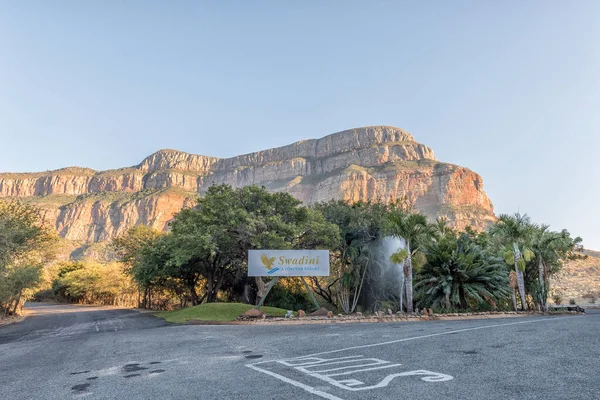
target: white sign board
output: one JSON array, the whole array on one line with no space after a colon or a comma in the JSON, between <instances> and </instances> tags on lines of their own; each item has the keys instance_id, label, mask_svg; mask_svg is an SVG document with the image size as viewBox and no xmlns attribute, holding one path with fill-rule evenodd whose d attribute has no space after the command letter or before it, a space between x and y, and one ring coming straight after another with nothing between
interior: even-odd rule
<instances>
[{"instance_id":1,"label":"white sign board","mask_svg":"<svg viewBox=\"0 0 600 400\"><path fill-rule=\"evenodd\" d=\"M329 250L249 250L248 257L248 276L329 276Z\"/></svg>"}]
</instances>

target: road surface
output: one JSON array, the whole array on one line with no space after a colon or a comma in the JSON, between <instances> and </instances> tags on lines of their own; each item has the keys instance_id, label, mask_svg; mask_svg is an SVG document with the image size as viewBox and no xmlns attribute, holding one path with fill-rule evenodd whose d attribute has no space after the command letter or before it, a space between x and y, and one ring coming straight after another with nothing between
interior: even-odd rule
<instances>
[{"instance_id":1,"label":"road surface","mask_svg":"<svg viewBox=\"0 0 600 400\"><path fill-rule=\"evenodd\" d=\"M583 316L534 317L467 321L439 321L407 323L247 326L171 325L149 315L130 310L60 305L29 304L31 316L19 323L0 328L0 399L15 399L316 399L342 400L363 399L600 399L600 310L592 310Z\"/></svg>"}]
</instances>

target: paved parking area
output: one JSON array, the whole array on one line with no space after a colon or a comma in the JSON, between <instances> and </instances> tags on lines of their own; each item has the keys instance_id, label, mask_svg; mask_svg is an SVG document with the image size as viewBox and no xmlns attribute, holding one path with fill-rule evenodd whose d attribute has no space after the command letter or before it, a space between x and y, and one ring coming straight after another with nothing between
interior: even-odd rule
<instances>
[{"instance_id":1,"label":"paved parking area","mask_svg":"<svg viewBox=\"0 0 600 400\"><path fill-rule=\"evenodd\" d=\"M243 399L441 399L600 399L600 311L594 310L583 316L527 317L506 319L380 324L338 324L290 326L187 326L169 325L150 316L127 310L112 310L75 307L53 313L51 308L16 325L0 328L0 397L10 399L88 398L93 399L176 399L184 398Z\"/></svg>"}]
</instances>

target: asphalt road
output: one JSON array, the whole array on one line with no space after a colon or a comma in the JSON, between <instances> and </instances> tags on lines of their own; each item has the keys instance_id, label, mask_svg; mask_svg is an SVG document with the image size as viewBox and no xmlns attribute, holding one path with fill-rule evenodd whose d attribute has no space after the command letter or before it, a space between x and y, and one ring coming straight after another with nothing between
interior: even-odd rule
<instances>
[{"instance_id":1,"label":"asphalt road","mask_svg":"<svg viewBox=\"0 0 600 400\"><path fill-rule=\"evenodd\" d=\"M484 320L339 325L233 326L171 325L137 311L90 307L39 305L28 305L33 314L23 322L0 328L0 399L245 399L479 399L600 399L600 310L592 310L583 316L537 317Z\"/></svg>"}]
</instances>

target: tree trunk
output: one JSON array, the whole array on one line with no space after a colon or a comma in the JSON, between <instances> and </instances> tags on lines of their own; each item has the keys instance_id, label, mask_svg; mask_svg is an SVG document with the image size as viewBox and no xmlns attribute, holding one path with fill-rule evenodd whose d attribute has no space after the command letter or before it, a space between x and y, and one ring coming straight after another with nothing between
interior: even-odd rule
<instances>
[{"instance_id":1,"label":"tree trunk","mask_svg":"<svg viewBox=\"0 0 600 400\"><path fill-rule=\"evenodd\" d=\"M19 305L22 294L22 290L20 290L15 305L13 309L13 315L16 315L17 310Z\"/></svg>"},{"instance_id":2,"label":"tree trunk","mask_svg":"<svg viewBox=\"0 0 600 400\"><path fill-rule=\"evenodd\" d=\"M405 280L406 288L406 295L407 303L406 305L408 313L414 313L413 302L413 281L412 260L410 250L410 242L407 241L407 247L408 255L405 261L406 265L405 272L406 270L406 282Z\"/></svg>"},{"instance_id":3,"label":"tree trunk","mask_svg":"<svg viewBox=\"0 0 600 400\"><path fill-rule=\"evenodd\" d=\"M513 305L515 312L519 310L518 309L516 298L516 295L515 288L511 288L512 299Z\"/></svg>"},{"instance_id":4,"label":"tree trunk","mask_svg":"<svg viewBox=\"0 0 600 400\"><path fill-rule=\"evenodd\" d=\"M465 292L463 287L462 284L459 288L459 299L460 305L463 310L467 309L468 304L467 304Z\"/></svg>"},{"instance_id":5,"label":"tree trunk","mask_svg":"<svg viewBox=\"0 0 600 400\"><path fill-rule=\"evenodd\" d=\"M266 286L267 286L261 277L256 276L255 278L256 286L257 284L257 289L256 304L258 304L264 295L266 291Z\"/></svg>"},{"instance_id":6,"label":"tree trunk","mask_svg":"<svg viewBox=\"0 0 600 400\"><path fill-rule=\"evenodd\" d=\"M196 285L192 283L189 283L188 285L188 289L189 291L192 304L192 306L195 306L199 304L199 300L198 295L196 291Z\"/></svg>"},{"instance_id":7,"label":"tree trunk","mask_svg":"<svg viewBox=\"0 0 600 400\"><path fill-rule=\"evenodd\" d=\"M543 261L541 257L537 257L539 258L538 267L538 275L540 287L540 307L541 311L546 312L547 310L547 303L546 284L544 274L544 270L545 270Z\"/></svg>"},{"instance_id":8,"label":"tree trunk","mask_svg":"<svg viewBox=\"0 0 600 400\"><path fill-rule=\"evenodd\" d=\"M516 271L517 284L519 291L523 311L527 310L525 293L525 289L523 272L519 270L518 265L518 261L521 257L520 252L516 243L513 243L514 251L515 273Z\"/></svg>"},{"instance_id":9,"label":"tree trunk","mask_svg":"<svg viewBox=\"0 0 600 400\"><path fill-rule=\"evenodd\" d=\"M400 293L399 310L402 314L404 312L403 307L404 294L405 294L404 288L406 279L404 274L404 272L402 276L404 277L400 286ZM403 271L404 269L404 264L402 267Z\"/></svg>"}]
</instances>

